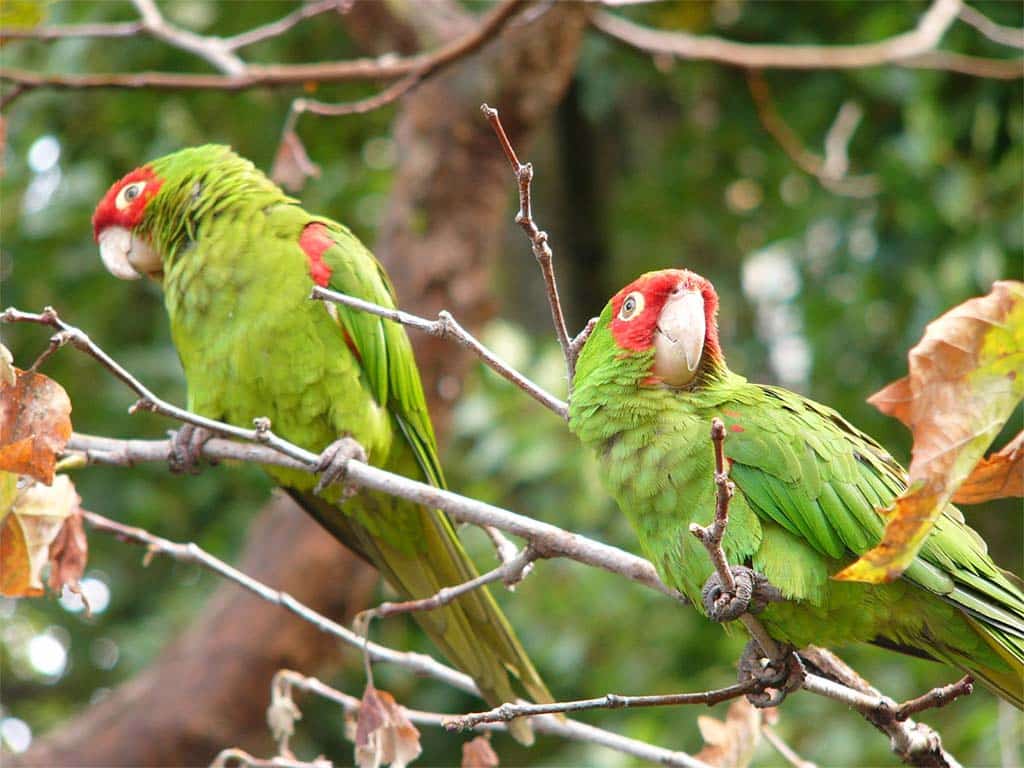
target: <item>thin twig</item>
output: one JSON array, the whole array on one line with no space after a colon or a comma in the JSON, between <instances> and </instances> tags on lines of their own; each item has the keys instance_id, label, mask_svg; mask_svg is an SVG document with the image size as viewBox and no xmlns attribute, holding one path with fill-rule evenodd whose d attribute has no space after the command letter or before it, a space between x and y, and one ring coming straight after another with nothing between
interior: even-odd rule
<instances>
[{"instance_id":1,"label":"thin twig","mask_svg":"<svg viewBox=\"0 0 1024 768\"><path fill-rule=\"evenodd\" d=\"M1006 26L995 22L973 7L964 4L959 10L959 20L973 27L989 39L1000 44L1024 50L1024 29Z\"/></svg>"},{"instance_id":2,"label":"thin twig","mask_svg":"<svg viewBox=\"0 0 1024 768\"><path fill-rule=\"evenodd\" d=\"M530 723L534 731L563 738L598 744L656 764L681 768L709 768L685 753L668 750L568 719L549 715L541 715L533 718ZM338 704L348 713L358 713L362 702L359 698L337 690L316 679L288 670L281 670L277 676L285 676L288 682L296 688L322 697ZM410 721L418 725L445 727L453 715L402 708ZM485 722L469 727L475 731L506 731L508 726L500 722Z\"/></svg>"},{"instance_id":3,"label":"thin twig","mask_svg":"<svg viewBox=\"0 0 1024 768\"><path fill-rule=\"evenodd\" d=\"M775 731L770 725L762 725L761 730L762 734L765 738L779 754L784 759L795 768L817 768L816 764L810 761L805 760L792 749Z\"/></svg>"},{"instance_id":4,"label":"thin twig","mask_svg":"<svg viewBox=\"0 0 1024 768\"><path fill-rule=\"evenodd\" d=\"M763 686L757 681L752 679L719 689L693 693L631 696L611 694L596 698L543 704L521 703L507 703L487 711L449 717L443 725L450 730L466 730L483 723L494 722L508 722L519 718L550 714L560 714L599 709L615 709L691 705L695 704L712 705L761 690Z\"/></svg>"},{"instance_id":5,"label":"thin twig","mask_svg":"<svg viewBox=\"0 0 1024 768\"><path fill-rule=\"evenodd\" d=\"M447 666L424 654L401 652L370 642L348 628L320 614L301 603L287 593L272 589L205 551L194 543L176 543L153 534L143 529L123 524L87 510L82 515L94 530L113 535L122 540L147 547L147 559L157 554L169 556L179 561L195 563L247 589L266 601L290 611L330 635L361 651L365 648L375 662L393 663L420 675L426 675L442 681L455 688L476 694L478 690L470 677Z\"/></svg>"},{"instance_id":6,"label":"thin twig","mask_svg":"<svg viewBox=\"0 0 1024 768\"><path fill-rule=\"evenodd\" d=\"M920 696L902 703L898 706L894 715L896 720L905 721L912 715L925 710L943 707L962 696L969 695L973 692L973 678L966 674L963 678L951 684L941 687L935 688Z\"/></svg>"},{"instance_id":7,"label":"thin twig","mask_svg":"<svg viewBox=\"0 0 1024 768\"><path fill-rule=\"evenodd\" d=\"M488 584L498 581L517 583L522 580L526 568L539 558L534 549L528 545L516 557L473 579L457 585L442 588L431 597L400 602L384 602L374 608L361 612L369 618L383 618L388 616L433 610L453 602L463 595Z\"/></svg>"},{"instance_id":8,"label":"thin twig","mask_svg":"<svg viewBox=\"0 0 1024 768\"><path fill-rule=\"evenodd\" d=\"M21 28L13 27L0 29L0 40L35 40L46 42L69 38L86 38L90 37L107 38L115 38L132 37L146 30L141 20L132 22L71 24L59 26L39 26L28 28Z\"/></svg>"},{"instance_id":9,"label":"thin twig","mask_svg":"<svg viewBox=\"0 0 1024 768\"><path fill-rule=\"evenodd\" d=\"M531 244L532 251L540 267L544 279L556 337L561 348L566 365L570 395L575 369L574 349L565 322L553 267L553 255L546 232L538 228L533 218L531 200L531 185L533 177L533 168L531 163L521 163L500 120L499 111L483 103L481 110L493 128L517 180L519 196L519 209L514 220L524 231Z\"/></svg>"},{"instance_id":10,"label":"thin twig","mask_svg":"<svg viewBox=\"0 0 1024 768\"><path fill-rule=\"evenodd\" d=\"M390 56L305 64L244 64L241 71L227 75L188 74L171 72L148 72L93 74L56 74L6 68L0 74L0 80L29 88L86 89L105 88L175 90L212 90L237 91L260 87L300 86L311 82L328 83L397 79L416 74L421 78L456 60L470 55L499 34L524 4L524 0L505 0L486 15L476 27L457 39L429 53L406 57ZM221 38L206 38L177 29L174 43L187 50L198 47L197 55L218 58L217 51L233 59L237 59ZM227 58L219 57L221 64L226 64ZM167 40L165 26L161 31Z\"/></svg>"},{"instance_id":11,"label":"thin twig","mask_svg":"<svg viewBox=\"0 0 1024 768\"><path fill-rule=\"evenodd\" d=\"M716 417L712 420L711 435L715 457L716 510L712 525L705 527L695 523L690 525L690 531L705 546L722 583L723 592L735 593L735 582L722 546L722 541L728 523L729 503L735 492L735 486L729 479L725 466L724 443L726 433L724 423Z\"/></svg>"},{"instance_id":12,"label":"thin twig","mask_svg":"<svg viewBox=\"0 0 1024 768\"><path fill-rule=\"evenodd\" d=\"M302 21L332 10L343 11L352 0L320 0L316 2L305 3L296 10L278 20L230 37L222 38L225 48L232 51L282 35Z\"/></svg>"},{"instance_id":13,"label":"thin twig","mask_svg":"<svg viewBox=\"0 0 1024 768\"><path fill-rule=\"evenodd\" d=\"M824 158L805 148L800 138L782 117L777 108L763 73L757 70L749 70L747 74L747 83L759 120L764 128L799 168L819 181L822 186L836 194L857 198L870 197L878 193L881 185L876 175L846 176L848 164L848 145L860 119L860 108L852 102L843 103L825 139L826 154Z\"/></svg>"},{"instance_id":14,"label":"thin twig","mask_svg":"<svg viewBox=\"0 0 1024 768\"><path fill-rule=\"evenodd\" d=\"M567 418L568 408L567 404L549 393L503 361L460 325L448 311L439 312L436 322L400 310L392 309L315 285L310 297L344 305L400 323L439 338L453 339L470 350L487 366L563 419Z\"/></svg>"},{"instance_id":15,"label":"thin twig","mask_svg":"<svg viewBox=\"0 0 1024 768\"><path fill-rule=\"evenodd\" d=\"M956 19L961 7L959 0L936 0L921 17L915 29L878 42L847 45L799 45L742 43L711 36L701 36L679 31L670 32L647 28L605 11L593 13L591 23L607 35L649 53L666 54L686 59L710 60L737 66L760 69L775 68L820 70L858 68L894 63L933 50Z\"/></svg>"}]
</instances>

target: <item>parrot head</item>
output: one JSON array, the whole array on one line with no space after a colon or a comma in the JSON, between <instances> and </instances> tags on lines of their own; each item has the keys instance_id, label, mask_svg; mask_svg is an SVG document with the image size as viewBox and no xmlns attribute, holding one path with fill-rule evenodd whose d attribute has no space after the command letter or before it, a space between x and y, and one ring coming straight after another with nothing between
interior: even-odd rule
<instances>
[{"instance_id":1,"label":"parrot head","mask_svg":"<svg viewBox=\"0 0 1024 768\"><path fill-rule=\"evenodd\" d=\"M111 186L97 206L92 219L94 234L104 265L116 277L129 280L147 276L160 281L166 265L178 250L194 237L204 216L212 216L239 200L250 200L255 205L290 200L247 160L237 155L228 146L211 144L181 150L152 161L132 171Z\"/></svg>"},{"instance_id":2,"label":"parrot head","mask_svg":"<svg viewBox=\"0 0 1024 768\"><path fill-rule=\"evenodd\" d=\"M577 370L587 371L600 364L612 365L631 358L643 364L638 371L638 383L643 386L689 387L695 385L701 370L722 364L717 329L718 297L711 283L700 275L685 269L669 269L644 274L615 294L606 306L581 354Z\"/></svg>"},{"instance_id":3,"label":"parrot head","mask_svg":"<svg viewBox=\"0 0 1024 768\"><path fill-rule=\"evenodd\" d=\"M148 208L164 182L149 164L131 172L112 185L95 209L92 220L95 240L99 245L102 260L107 269L115 276L122 279L137 279L145 275L159 279L162 274L162 260L142 227Z\"/></svg>"}]
</instances>

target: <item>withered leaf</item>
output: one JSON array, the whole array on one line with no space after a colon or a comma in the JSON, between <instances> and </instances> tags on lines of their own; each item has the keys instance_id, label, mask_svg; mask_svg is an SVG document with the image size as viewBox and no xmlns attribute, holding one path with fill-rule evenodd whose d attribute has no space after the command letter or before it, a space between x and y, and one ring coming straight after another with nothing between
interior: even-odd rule
<instances>
[{"instance_id":1,"label":"withered leaf","mask_svg":"<svg viewBox=\"0 0 1024 768\"><path fill-rule=\"evenodd\" d=\"M50 378L38 373L22 371L15 367L16 381L11 385L0 379L0 470L28 475L48 484L53 481L57 455L62 451L72 432L70 417L71 403L64 389Z\"/></svg>"},{"instance_id":2,"label":"withered leaf","mask_svg":"<svg viewBox=\"0 0 1024 768\"><path fill-rule=\"evenodd\" d=\"M961 504L976 504L999 498L1024 496L1024 430L998 452L982 459L953 496L953 502Z\"/></svg>"},{"instance_id":3,"label":"withered leaf","mask_svg":"<svg viewBox=\"0 0 1024 768\"><path fill-rule=\"evenodd\" d=\"M50 573L48 579L48 587L59 595L66 584L76 589L85 569L88 557L88 544L85 532L81 507L76 505L75 510L66 518L49 548Z\"/></svg>"},{"instance_id":4,"label":"withered leaf","mask_svg":"<svg viewBox=\"0 0 1024 768\"><path fill-rule=\"evenodd\" d=\"M356 731L355 761L359 768L378 768L382 765L388 765L392 768L403 768L420 755L421 751L419 732L406 716L404 710L388 692L379 690L368 683L361 703Z\"/></svg>"},{"instance_id":5,"label":"withered leaf","mask_svg":"<svg viewBox=\"0 0 1024 768\"><path fill-rule=\"evenodd\" d=\"M64 538L75 540L55 552L61 559L51 563L51 548L70 517L79 516L77 531L81 531L80 500L70 479L60 474L49 487L37 482L17 491L10 506L3 514L3 527L0 531L0 593L12 597L38 596L43 594L42 572L48 563L64 577L77 579L85 565L84 531L79 540L77 532L72 529Z\"/></svg>"},{"instance_id":6,"label":"withered leaf","mask_svg":"<svg viewBox=\"0 0 1024 768\"><path fill-rule=\"evenodd\" d=\"M1024 394L1024 282L999 281L988 295L966 301L929 324L921 341L909 353L909 375L889 385L868 400L880 410L903 421L911 430L914 438L908 490L898 498L890 512L882 542L836 576L837 579L880 583L898 578L914 558L935 521L1001 429Z\"/></svg>"},{"instance_id":7,"label":"withered leaf","mask_svg":"<svg viewBox=\"0 0 1024 768\"><path fill-rule=\"evenodd\" d=\"M276 154L271 172L271 178L287 190L293 192L301 191L307 179L311 177L319 177L321 171L318 165L310 159L300 138L294 130L286 130L283 135Z\"/></svg>"},{"instance_id":8,"label":"withered leaf","mask_svg":"<svg viewBox=\"0 0 1024 768\"><path fill-rule=\"evenodd\" d=\"M500 763L498 756L494 750L487 735L480 735L469 741L462 744L462 752L461 768L497 768Z\"/></svg>"},{"instance_id":9,"label":"withered leaf","mask_svg":"<svg viewBox=\"0 0 1024 768\"><path fill-rule=\"evenodd\" d=\"M2 344L0 344L0 382L8 386L14 386L16 383L16 370L13 365L13 357L10 351ZM0 143L0 150L2 150L2 143ZM0 133L0 138L2 138L2 133Z\"/></svg>"},{"instance_id":10,"label":"withered leaf","mask_svg":"<svg viewBox=\"0 0 1024 768\"><path fill-rule=\"evenodd\" d=\"M744 768L750 763L759 742L763 717L763 712L754 707L745 697L733 701L729 707L724 721L708 716L698 716L698 726L706 745L694 757L717 768Z\"/></svg>"}]
</instances>

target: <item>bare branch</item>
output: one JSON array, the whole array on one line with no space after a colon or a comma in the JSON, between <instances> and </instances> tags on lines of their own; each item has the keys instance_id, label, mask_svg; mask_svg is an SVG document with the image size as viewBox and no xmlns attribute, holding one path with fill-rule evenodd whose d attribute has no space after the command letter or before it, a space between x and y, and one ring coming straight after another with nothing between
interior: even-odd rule
<instances>
[{"instance_id":1,"label":"bare branch","mask_svg":"<svg viewBox=\"0 0 1024 768\"><path fill-rule=\"evenodd\" d=\"M394 615L432 610L449 604L464 594L491 583L498 581L518 583L524 576L526 569L539 557L529 544L515 557L486 573L466 582L441 589L431 597L401 602L385 602L362 613L368 618L382 618Z\"/></svg>"},{"instance_id":2,"label":"bare branch","mask_svg":"<svg viewBox=\"0 0 1024 768\"><path fill-rule=\"evenodd\" d=\"M605 11L596 12L591 17L591 23L605 34L642 51L693 60L708 60L735 66L758 69L852 69L890 64L914 68L947 69L975 76L1013 79L1024 77L1024 60L974 59L964 61L956 54L935 50L942 37L962 11L960 0L936 0L922 16L914 30L878 42L849 45L799 45L742 43L711 36L700 36L681 31L664 31L647 28Z\"/></svg>"},{"instance_id":3,"label":"bare branch","mask_svg":"<svg viewBox=\"0 0 1024 768\"><path fill-rule=\"evenodd\" d=\"M685 753L668 750L568 719L551 716L536 716L530 723L535 731L568 739L599 744L626 754L661 765L682 768L709 768ZM284 677L293 686L339 704L346 712L357 713L361 705L360 699L335 689L314 678L305 676L289 670L282 670L277 674ZM403 708L410 721L419 725L447 727L447 722L454 716ZM486 722L469 727L475 731L503 731L507 729L504 723Z\"/></svg>"},{"instance_id":4,"label":"bare branch","mask_svg":"<svg viewBox=\"0 0 1024 768\"><path fill-rule=\"evenodd\" d=\"M894 716L896 720L905 721L912 715L928 709L943 707L962 696L969 695L973 692L973 679L969 674L954 683L939 688L935 688L920 696L902 703L897 708Z\"/></svg>"},{"instance_id":5,"label":"bare branch","mask_svg":"<svg viewBox=\"0 0 1024 768\"><path fill-rule=\"evenodd\" d=\"M214 90L237 91L260 87L298 86L309 82L330 83L377 80L392 80L415 74L422 78L453 61L471 54L500 32L524 4L524 0L505 0L484 17L478 26L465 35L430 53L407 57L390 56L329 62L290 65L278 64L266 65L248 64L238 73L226 75L183 74L167 72L112 73L108 74L54 74L6 68L0 75L0 80L29 88L85 89L106 88L174 90ZM197 38L203 46L214 39L213 48L224 50L224 42L218 38L192 37L189 44L195 45ZM178 30L187 37L192 34ZM229 57L238 58L228 51Z\"/></svg>"},{"instance_id":6,"label":"bare branch","mask_svg":"<svg viewBox=\"0 0 1024 768\"><path fill-rule=\"evenodd\" d=\"M817 768L816 764L810 761L805 760L792 749L775 731L770 725L762 725L761 732L765 738L779 754L791 765L795 768Z\"/></svg>"},{"instance_id":7,"label":"bare branch","mask_svg":"<svg viewBox=\"0 0 1024 768\"><path fill-rule=\"evenodd\" d=\"M975 8L964 4L959 10L959 20L973 27L989 39L1000 44L1021 49L1024 49L1024 29L1009 27L996 23Z\"/></svg>"},{"instance_id":8,"label":"bare branch","mask_svg":"<svg viewBox=\"0 0 1024 768\"><path fill-rule=\"evenodd\" d=\"M437 321L433 321L399 310L390 309L367 301L318 286L314 286L310 297L344 305L388 319L437 337L453 339L473 352L486 365L563 419L567 419L568 405L549 393L504 362L467 331L446 310L439 313Z\"/></svg>"},{"instance_id":9,"label":"bare branch","mask_svg":"<svg viewBox=\"0 0 1024 768\"><path fill-rule=\"evenodd\" d=\"M889 736L891 749L906 764L923 768L960 768L959 762L943 748L939 734L925 724L916 722L911 719L899 720L894 716L899 707L892 700L885 697L837 656L828 650L812 646L799 651L801 658L828 678L811 675L807 677L815 691L844 702L855 709L877 729ZM864 695L862 699L844 699L845 691L853 691ZM837 688L827 688L817 684L823 681L840 683Z\"/></svg>"},{"instance_id":10,"label":"bare branch","mask_svg":"<svg viewBox=\"0 0 1024 768\"><path fill-rule=\"evenodd\" d=\"M520 703L507 703L487 711L446 718L444 725L450 730L468 730L482 723L507 722L523 717L551 714L558 714L599 709L617 709L701 704L709 706L761 690L761 684L753 679L719 689L694 693L632 696L609 694L596 698L544 704Z\"/></svg>"},{"instance_id":11,"label":"bare branch","mask_svg":"<svg viewBox=\"0 0 1024 768\"><path fill-rule=\"evenodd\" d=\"M519 194L519 210L514 220L522 228L530 241L533 253L540 267L544 279L556 337L562 350L567 370L570 395L574 376L576 359L563 315L553 267L553 254L549 244L547 233L538 228L532 217L531 196L531 186L533 175L533 168L531 163L521 163L502 124L497 110L483 103L481 110L492 126L517 179Z\"/></svg>"},{"instance_id":12,"label":"bare branch","mask_svg":"<svg viewBox=\"0 0 1024 768\"><path fill-rule=\"evenodd\" d=\"M36 40L46 42L69 38L88 37L111 38L131 37L145 31L145 25L140 21L133 22L76 24L60 26L42 26L27 28L6 28L0 29L0 41L13 40Z\"/></svg>"},{"instance_id":13,"label":"bare branch","mask_svg":"<svg viewBox=\"0 0 1024 768\"><path fill-rule=\"evenodd\" d=\"M800 169L813 176L827 189L837 194L858 198L871 197L879 192L880 184L878 178L873 175L845 177L848 167L848 145L862 114L859 106L852 102L844 102L825 139L826 154L823 158L805 148L801 140L779 113L764 75L758 69L747 72L747 83L761 124Z\"/></svg>"},{"instance_id":14,"label":"bare branch","mask_svg":"<svg viewBox=\"0 0 1024 768\"><path fill-rule=\"evenodd\" d=\"M320 0L316 2L305 3L296 10L276 21L230 37L222 39L225 48L232 51L282 35L302 21L332 10L342 13L352 0Z\"/></svg>"},{"instance_id":15,"label":"bare branch","mask_svg":"<svg viewBox=\"0 0 1024 768\"><path fill-rule=\"evenodd\" d=\"M142 19L143 26L152 36L180 49L194 54L207 61L220 71L231 76L243 74L246 70L246 64L239 58L218 38L200 36L171 24L164 18L153 0L132 0Z\"/></svg>"},{"instance_id":16,"label":"bare branch","mask_svg":"<svg viewBox=\"0 0 1024 768\"><path fill-rule=\"evenodd\" d=\"M526 540L533 548L538 558L564 557L617 574L679 600L683 599L678 593L663 584L648 561L613 547L534 519L485 503L387 472L350 459L345 480L356 485L409 499L430 507L443 509L456 521L480 525L491 525L505 532ZM75 433L68 444L68 451L82 451L89 462L125 466L141 462L166 462L173 446L170 440L120 440ZM239 444L233 441L213 438L202 445L202 455L209 459L232 459L312 471L318 458L316 454L305 452L311 459L307 461L297 460L268 446Z\"/></svg>"}]
</instances>

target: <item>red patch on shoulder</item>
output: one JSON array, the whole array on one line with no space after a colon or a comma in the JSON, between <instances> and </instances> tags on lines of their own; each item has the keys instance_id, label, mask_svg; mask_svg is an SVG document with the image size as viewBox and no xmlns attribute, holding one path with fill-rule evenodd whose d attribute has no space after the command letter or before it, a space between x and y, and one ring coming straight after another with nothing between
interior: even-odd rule
<instances>
[{"instance_id":1,"label":"red patch on shoulder","mask_svg":"<svg viewBox=\"0 0 1024 768\"><path fill-rule=\"evenodd\" d=\"M740 433L746 431L740 424L734 424L729 427L730 431L736 433Z\"/></svg>"},{"instance_id":2,"label":"red patch on shoulder","mask_svg":"<svg viewBox=\"0 0 1024 768\"><path fill-rule=\"evenodd\" d=\"M132 229L140 222L145 208L164 183L149 166L143 166L126 175L110 187L95 209L92 220L94 232L94 239L98 242L100 233L108 227L117 226ZM124 207L118 209L117 202L118 196L123 188L137 182L145 182L142 190L133 200L123 203Z\"/></svg>"},{"instance_id":3,"label":"red patch on shoulder","mask_svg":"<svg viewBox=\"0 0 1024 768\"><path fill-rule=\"evenodd\" d=\"M332 273L331 268L323 261L322 256L325 251L335 244L329 233L328 227L321 223L311 223L304 228L300 237L299 244L308 259L310 275L315 282L322 287L327 287Z\"/></svg>"},{"instance_id":4,"label":"red patch on shoulder","mask_svg":"<svg viewBox=\"0 0 1024 768\"><path fill-rule=\"evenodd\" d=\"M725 415L731 418L737 419L741 417L740 413L734 410L727 409L723 409L722 412Z\"/></svg>"}]
</instances>

